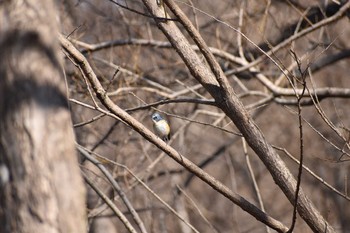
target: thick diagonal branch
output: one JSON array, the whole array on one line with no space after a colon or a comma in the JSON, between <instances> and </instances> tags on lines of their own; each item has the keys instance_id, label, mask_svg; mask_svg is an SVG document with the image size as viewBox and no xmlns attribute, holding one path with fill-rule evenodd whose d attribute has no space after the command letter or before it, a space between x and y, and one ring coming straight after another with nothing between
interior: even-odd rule
<instances>
[{"instance_id":1,"label":"thick diagonal branch","mask_svg":"<svg viewBox=\"0 0 350 233\"><path fill-rule=\"evenodd\" d=\"M295 198L296 180L280 157L268 142L267 142L259 128L258 128L229 84L226 78L218 68L218 65L213 56L209 54L210 52L204 41L186 16L172 0L167 0L166 2L171 11L174 13L200 49L205 57L211 69L211 71L200 59L191 47L191 46L174 22L166 22L156 20L157 24L181 57L193 76L198 80L214 98L219 106L235 124L244 136L247 142L263 162L271 174L274 180L293 205ZM300 190L297 208L300 215L314 232L335 232L320 214L302 190ZM156 4L152 1L142 0L150 12L156 16L159 12Z\"/></svg>"}]
</instances>

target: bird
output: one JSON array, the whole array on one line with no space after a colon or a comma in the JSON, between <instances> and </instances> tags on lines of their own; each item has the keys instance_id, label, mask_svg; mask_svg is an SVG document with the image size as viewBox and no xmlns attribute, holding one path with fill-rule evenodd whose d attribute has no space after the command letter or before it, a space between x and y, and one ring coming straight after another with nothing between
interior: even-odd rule
<instances>
[{"instance_id":1,"label":"bird","mask_svg":"<svg viewBox=\"0 0 350 233\"><path fill-rule=\"evenodd\" d=\"M167 121L158 113L153 113L155 114L152 114L153 128L155 132L163 141L168 142L170 139L170 127Z\"/></svg>"}]
</instances>

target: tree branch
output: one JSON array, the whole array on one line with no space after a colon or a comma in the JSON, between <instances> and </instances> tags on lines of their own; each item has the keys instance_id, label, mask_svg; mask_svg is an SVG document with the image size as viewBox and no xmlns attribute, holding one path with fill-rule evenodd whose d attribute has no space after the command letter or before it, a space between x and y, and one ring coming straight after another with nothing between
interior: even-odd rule
<instances>
[{"instance_id":1,"label":"tree branch","mask_svg":"<svg viewBox=\"0 0 350 233\"><path fill-rule=\"evenodd\" d=\"M103 88L89 64L86 59L67 39L60 35L59 36L61 46L80 68L91 84L95 93L100 101L106 108L125 122L146 139L155 145L188 170L193 173L199 178L237 205L260 221L264 223L279 232L285 232L289 229L280 222L274 219L249 202L241 196L234 192L210 175L201 169L185 157L168 145L148 129L112 102ZM154 1L155 7L158 7Z\"/></svg>"},{"instance_id":2,"label":"tree branch","mask_svg":"<svg viewBox=\"0 0 350 233\"><path fill-rule=\"evenodd\" d=\"M187 66L191 73L207 90L214 98L220 107L235 124L245 137L247 142L263 162L271 174L274 180L288 198L291 203L294 203L294 197L296 186L296 180L277 153L267 141L262 133L247 112L229 84L226 78L219 69L217 71L217 64L212 55L208 54L208 49L204 41L186 16L172 0L166 0L165 2L170 9L178 18L202 52L211 68L214 74L214 76L191 48L189 43L176 25L172 22L164 23L160 21L156 21L158 26L169 40L172 44ZM310 228L317 232L334 232L334 229L327 223L301 189L299 193L298 211L301 216L306 222ZM158 14L155 4L152 1L142 0L152 14Z\"/></svg>"}]
</instances>

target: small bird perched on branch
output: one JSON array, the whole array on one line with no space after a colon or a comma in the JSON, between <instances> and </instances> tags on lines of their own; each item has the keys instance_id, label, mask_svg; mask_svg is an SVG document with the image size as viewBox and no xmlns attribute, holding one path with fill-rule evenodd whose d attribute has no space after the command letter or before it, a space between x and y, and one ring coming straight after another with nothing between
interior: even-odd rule
<instances>
[{"instance_id":1,"label":"small bird perched on branch","mask_svg":"<svg viewBox=\"0 0 350 233\"><path fill-rule=\"evenodd\" d=\"M155 132L160 138L166 142L168 142L170 139L170 127L167 121L158 113L154 113L152 116L153 126Z\"/></svg>"}]
</instances>

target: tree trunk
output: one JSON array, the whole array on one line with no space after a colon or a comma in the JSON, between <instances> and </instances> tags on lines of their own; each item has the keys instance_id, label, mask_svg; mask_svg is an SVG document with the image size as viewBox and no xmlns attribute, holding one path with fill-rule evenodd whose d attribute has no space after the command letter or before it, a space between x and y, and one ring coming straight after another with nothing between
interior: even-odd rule
<instances>
[{"instance_id":1,"label":"tree trunk","mask_svg":"<svg viewBox=\"0 0 350 233\"><path fill-rule=\"evenodd\" d=\"M66 232L86 232L85 211L85 192L78 165L75 149L75 140L66 95L59 48L57 41L58 26L57 21L57 13L53 1L44 1L28 0L18 1L14 0L0 2L0 172L0 232Z\"/></svg>"}]
</instances>

